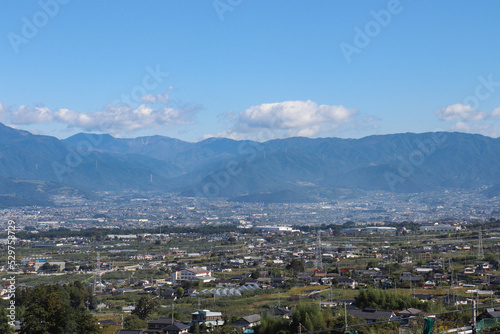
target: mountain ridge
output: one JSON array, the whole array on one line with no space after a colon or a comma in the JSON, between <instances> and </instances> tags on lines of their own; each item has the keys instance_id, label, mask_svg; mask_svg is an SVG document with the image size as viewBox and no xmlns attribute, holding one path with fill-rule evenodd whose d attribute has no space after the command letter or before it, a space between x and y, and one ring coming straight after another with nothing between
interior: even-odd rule
<instances>
[{"instance_id":1,"label":"mountain ridge","mask_svg":"<svg viewBox=\"0 0 500 334\"><path fill-rule=\"evenodd\" d=\"M211 138L193 143L159 135L133 138L116 138L107 134L80 133L62 140L49 136L42 136L11 128L0 123L0 177L54 182L74 187L84 187L92 191L133 189L174 193L186 196L240 198L251 201L260 198L277 201L280 194L286 194L289 200L302 197L305 201L335 198L338 189L380 190L407 193L448 189L489 187L500 183L500 176L497 171L500 164L500 139L474 134L447 132L406 133L383 135L373 135L357 139L292 137L261 142L223 138Z\"/></svg>"}]
</instances>

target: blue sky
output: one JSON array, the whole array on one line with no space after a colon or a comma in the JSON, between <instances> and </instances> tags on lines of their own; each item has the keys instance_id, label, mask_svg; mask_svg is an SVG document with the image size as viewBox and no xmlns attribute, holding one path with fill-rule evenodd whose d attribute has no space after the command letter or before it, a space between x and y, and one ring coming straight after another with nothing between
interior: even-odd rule
<instances>
[{"instance_id":1,"label":"blue sky","mask_svg":"<svg viewBox=\"0 0 500 334\"><path fill-rule=\"evenodd\" d=\"M157 134L193 141L212 136L261 140L294 136L357 138L374 134L452 130L500 137L500 26L498 1L330 1L262 0L156 1L4 0L0 5L0 122L36 133L64 138L79 132L106 132L123 138Z\"/></svg>"}]
</instances>

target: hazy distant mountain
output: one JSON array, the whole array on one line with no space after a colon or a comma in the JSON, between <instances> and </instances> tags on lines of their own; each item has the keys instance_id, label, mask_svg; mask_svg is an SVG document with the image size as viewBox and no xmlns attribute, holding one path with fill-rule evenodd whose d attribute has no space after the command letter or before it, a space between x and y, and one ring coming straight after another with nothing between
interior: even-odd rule
<instances>
[{"instance_id":1,"label":"hazy distant mountain","mask_svg":"<svg viewBox=\"0 0 500 334\"><path fill-rule=\"evenodd\" d=\"M76 148L83 143L91 143L95 151L110 153L131 154L139 154L167 162L171 168L177 167L176 171L177 175L185 174L202 166L206 166L213 163L217 163L224 159L231 158L239 155L238 149L244 141L241 142L223 138L211 138L195 143L187 142L180 140L162 136L156 136L132 138L115 138L107 134L99 135L94 134L80 133L63 140L67 144L74 148Z\"/></svg>"},{"instance_id":2,"label":"hazy distant mountain","mask_svg":"<svg viewBox=\"0 0 500 334\"><path fill-rule=\"evenodd\" d=\"M27 180L23 180L11 179L0 177L0 208L3 207L32 205L44 206L53 205L52 196L64 196L77 197L94 200L99 198L97 196L84 190L51 182Z\"/></svg>"},{"instance_id":3,"label":"hazy distant mountain","mask_svg":"<svg viewBox=\"0 0 500 334\"><path fill-rule=\"evenodd\" d=\"M442 189L473 188L500 184L500 140L484 136L459 133L411 133L365 137L360 139L319 138L313 139L300 137L269 141L261 143L220 138L213 138L194 143L161 136L142 137L131 139L115 138L109 135L79 134L61 141L53 137L33 135L25 131L16 130L0 124L0 177L49 181L95 190L141 189L174 192L187 196L207 196L239 197L243 200L262 199L273 202L281 195L285 201L302 200L295 194L300 194L306 201L336 198L352 191L379 190L402 192L418 192Z\"/></svg>"},{"instance_id":4,"label":"hazy distant mountain","mask_svg":"<svg viewBox=\"0 0 500 334\"><path fill-rule=\"evenodd\" d=\"M402 134L366 137L358 140L330 138L311 139L305 138L293 138L268 142L263 144L254 150L255 156L234 157L240 172L232 177L229 185L217 180L217 175L227 175L222 162L218 170L200 171L200 175L206 175L198 184L184 190L185 194L209 195L218 191L220 195L233 197L240 195L265 192L272 192L288 189L296 191L308 191L312 188L333 190L340 188L395 191L400 192L417 192L451 188L471 188L498 183L500 179L500 140L482 136L457 133Z\"/></svg>"},{"instance_id":5,"label":"hazy distant mountain","mask_svg":"<svg viewBox=\"0 0 500 334\"><path fill-rule=\"evenodd\" d=\"M127 154L139 154L146 155L153 158L161 160L167 160L172 155L185 150L194 144L191 143L163 136L156 136L132 138L115 138L107 134L96 134L80 133L63 140L63 141L72 147L76 147L80 144L85 143L91 143L94 149L104 152Z\"/></svg>"},{"instance_id":6,"label":"hazy distant mountain","mask_svg":"<svg viewBox=\"0 0 500 334\"><path fill-rule=\"evenodd\" d=\"M170 166L158 160L143 155L131 154L107 153L89 149L88 145L83 145L72 147L54 137L34 135L27 132L13 129L0 124L0 176L13 179L36 180L47 181L81 187L91 190L118 190L132 188L148 190L155 189L161 190L172 185L171 181L167 181L171 174Z\"/></svg>"}]
</instances>

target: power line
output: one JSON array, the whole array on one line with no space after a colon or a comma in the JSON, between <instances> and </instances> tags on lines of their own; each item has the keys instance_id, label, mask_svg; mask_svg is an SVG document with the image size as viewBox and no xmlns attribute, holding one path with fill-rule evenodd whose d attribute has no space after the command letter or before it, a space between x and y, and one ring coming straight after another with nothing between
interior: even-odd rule
<instances>
[{"instance_id":1,"label":"power line","mask_svg":"<svg viewBox=\"0 0 500 334\"><path fill-rule=\"evenodd\" d=\"M479 241L478 245L477 256L478 260L480 260L484 259L484 253L483 244L482 235L482 231L480 228L479 235Z\"/></svg>"},{"instance_id":2,"label":"power line","mask_svg":"<svg viewBox=\"0 0 500 334\"><path fill-rule=\"evenodd\" d=\"M94 291L95 294L102 292L101 272L100 263L100 252L97 252L96 261L96 265Z\"/></svg>"}]
</instances>

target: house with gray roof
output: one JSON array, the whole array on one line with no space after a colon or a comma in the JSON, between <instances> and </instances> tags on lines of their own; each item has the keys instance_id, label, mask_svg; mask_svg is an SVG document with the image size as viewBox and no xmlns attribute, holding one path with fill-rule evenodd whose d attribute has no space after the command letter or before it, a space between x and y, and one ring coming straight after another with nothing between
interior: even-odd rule
<instances>
[{"instance_id":1,"label":"house with gray roof","mask_svg":"<svg viewBox=\"0 0 500 334\"><path fill-rule=\"evenodd\" d=\"M238 327L244 329L244 330L258 326L261 322L261 316L258 314L251 314L253 315L246 316L239 319L231 324L231 326Z\"/></svg>"},{"instance_id":2,"label":"house with gray roof","mask_svg":"<svg viewBox=\"0 0 500 334\"><path fill-rule=\"evenodd\" d=\"M380 321L388 321L393 320L396 316L393 311L377 310L376 308L372 308L360 309L355 308L353 309L348 309L348 314L354 317L364 319L365 321L370 323Z\"/></svg>"}]
</instances>

